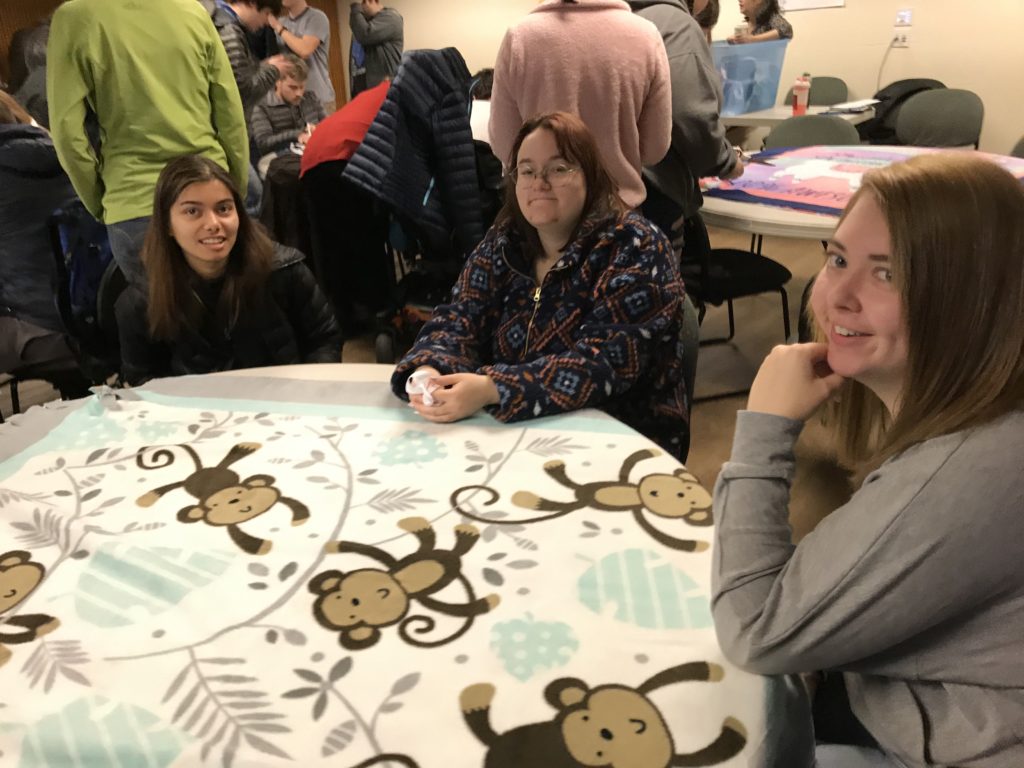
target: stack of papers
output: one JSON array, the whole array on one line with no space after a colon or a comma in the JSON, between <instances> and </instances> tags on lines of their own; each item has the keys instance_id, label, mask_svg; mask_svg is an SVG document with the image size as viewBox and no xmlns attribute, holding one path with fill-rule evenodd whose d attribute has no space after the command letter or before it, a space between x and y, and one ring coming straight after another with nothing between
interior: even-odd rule
<instances>
[{"instance_id":1,"label":"stack of papers","mask_svg":"<svg viewBox=\"0 0 1024 768\"><path fill-rule=\"evenodd\" d=\"M828 112L861 112L866 111L871 108L876 104L881 102L877 99L860 99L862 100L851 101L832 105L828 108Z\"/></svg>"}]
</instances>

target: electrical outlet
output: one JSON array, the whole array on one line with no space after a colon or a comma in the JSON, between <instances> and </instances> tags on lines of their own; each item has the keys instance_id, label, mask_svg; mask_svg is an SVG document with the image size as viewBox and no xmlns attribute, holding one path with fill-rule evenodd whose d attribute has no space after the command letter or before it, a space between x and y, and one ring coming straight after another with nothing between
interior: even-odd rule
<instances>
[{"instance_id":1,"label":"electrical outlet","mask_svg":"<svg viewBox=\"0 0 1024 768\"><path fill-rule=\"evenodd\" d=\"M904 9L897 11L896 15L895 26L911 26L912 22L912 9Z\"/></svg>"},{"instance_id":2,"label":"electrical outlet","mask_svg":"<svg viewBox=\"0 0 1024 768\"><path fill-rule=\"evenodd\" d=\"M892 35L892 48L910 48L911 36L909 31L904 27L894 27Z\"/></svg>"}]
</instances>

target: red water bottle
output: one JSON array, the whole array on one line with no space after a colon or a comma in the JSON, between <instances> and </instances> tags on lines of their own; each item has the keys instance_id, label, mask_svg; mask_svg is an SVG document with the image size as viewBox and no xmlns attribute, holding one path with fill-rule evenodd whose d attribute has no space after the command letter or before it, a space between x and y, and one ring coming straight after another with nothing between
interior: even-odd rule
<instances>
[{"instance_id":1,"label":"red water bottle","mask_svg":"<svg viewBox=\"0 0 1024 768\"><path fill-rule=\"evenodd\" d=\"M798 77L793 86L793 116L806 115L811 81L809 73L804 73L802 76Z\"/></svg>"}]
</instances>

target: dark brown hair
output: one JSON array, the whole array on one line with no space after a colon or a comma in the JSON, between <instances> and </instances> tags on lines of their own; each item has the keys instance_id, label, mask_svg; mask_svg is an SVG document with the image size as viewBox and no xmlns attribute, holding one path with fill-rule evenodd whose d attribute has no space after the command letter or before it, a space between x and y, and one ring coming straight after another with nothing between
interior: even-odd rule
<instances>
[{"instance_id":1,"label":"dark brown hair","mask_svg":"<svg viewBox=\"0 0 1024 768\"><path fill-rule=\"evenodd\" d=\"M170 161L161 172L156 185L153 212L142 251L142 259L147 271L149 300L148 307L149 331L154 339L174 341L185 325L196 328L204 308L190 284L197 278L187 263L183 251L171 234L171 210L185 189L192 184L216 181L223 183L231 193L237 214L239 224L235 243L229 255L216 313L225 326L232 326L244 312L249 313L262 306L266 298L268 278L272 267L273 245L259 224L251 219L231 176L214 161L198 155L186 155Z\"/></svg>"},{"instance_id":2,"label":"dark brown hair","mask_svg":"<svg viewBox=\"0 0 1024 768\"><path fill-rule=\"evenodd\" d=\"M514 169L521 146L529 135L538 130L550 131L562 156L568 161L580 165L586 186L586 196L580 221L571 234L563 249L577 237L580 223L593 216L610 216L622 214L627 210L617 193L617 186L604 166L594 137L580 118L567 112L555 112L536 117L525 122L516 137L507 164L507 168ZM543 251L537 231L526 219L519 205L513 177L510 173L506 185L505 202L496 219L497 224L509 224L517 230L527 243L527 257L534 258Z\"/></svg>"},{"instance_id":3,"label":"dark brown hair","mask_svg":"<svg viewBox=\"0 0 1024 768\"><path fill-rule=\"evenodd\" d=\"M719 0L708 0L707 4L701 12L694 17L702 29L709 31L718 23L720 12Z\"/></svg>"},{"instance_id":4,"label":"dark brown hair","mask_svg":"<svg viewBox=\"0 0 1024 768\"><path fill-rule=\"evenodd\" d=\"M494 68L483 68L476 73L473 77L474 86L472 93L472 98L480 100L490 100L493 90Z\"/></svg>"},{"instance_id":5,"label":"dark brown hair","mask_svg":"<svg viewBox=\"0 0 1024 768\"><path fill-rule=\"evenodd\" d=\"M831 414L840 438L841 458L866 472L917 443L984 423L1024 406L1024 272L1020 264L1024 249L1024 186L994 162L966 153L945 152L924 155L868 172L845 209L843 219L862 196L873 196L883 213L890 233L893 277L900 294L908 337L907 371L894 420L873 392L854 380L844 383Z\"/></svg>"},{"instance_id":6,"label":"dark brown hair","mask_svg":"<svg viewBox=\"0 0 1024 768\"><path fill-rule=\"evenodd\" d=\"M746 15L743 17L755 27L767 25L774 15L781 15L781 9L778 0L761 0L761 4L755 12L753 19Z\"/></svg>"},{"instance_id":7,"label":"dark brown hair","mask_svg":"<svg viewBox=\"0 0 1024 768\"><path fill-rule=\"evenodd\" d=\"M281 0L240 0L238 1L248 5L254 5L259 12L269 11L275 16L281 16L283 12Z\"/></svg>"}]
</instances>

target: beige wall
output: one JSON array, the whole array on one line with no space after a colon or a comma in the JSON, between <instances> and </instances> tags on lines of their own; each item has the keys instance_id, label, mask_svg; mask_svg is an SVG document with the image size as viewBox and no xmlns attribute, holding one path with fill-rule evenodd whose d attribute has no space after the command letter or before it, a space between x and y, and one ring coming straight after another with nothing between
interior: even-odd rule
<instances>
[{"instance_id":1,"label":"beige wall","mask_svg":"<svg viewBox=\"0 0 1024 768\"><path fill-rule=\"evenodd\" d=\"M1019 79L1024 70L1024 47L1020 43L1019 32L1024 26L1024 3L1020 0L981 0L976 4L958 0L848 0L845 8L792 11L786 16L794 28L794 38L788 48L780 88L781 96L801 72L842 77L850 85L851 99L871 97L878 89L879 69L889 43L897 10L912 8L911 47L891 50L881 71L881 85L909 77L933 77L952 87L969 89L979 94L986 108L980 149L998 153L1007 153L1024 133L1024 87ZM724 39L742 19L736 0L725 0L713 38Z\"/></svg>"},{"instance_id":2,"label":"beige wall","mask_svg":"<svg viewBox=\"0 0 1024 768\"><path fill-rule=\"evenodd\" d=\"M869 97L877 90L878 71L891 36L896 10L912 7L911 48L891 50L881 73L881 85L907 77L934 77L953 87L972 89L984 100L986 112L981 149L1005 154L1024 133L1024 87L1020 79L1024 69L1024 47L1018 38L1024 26L1024 0L916 0L847 0L847 7L789 12L788 17L796 33L787 51L781 93L801 71L844 77L851 89L851 98ZM535 7L537 0L384 0L405 16L406 49L454 46L461 50L471 71L492 64L506 27ZM725 0L714 38L723 40L741 20L736 0ZM341 34L347 56L349 33L346 22ZM348 3L342 2L342 19L348 19Z\"/></svg>"},{"instance_id":3,"label":"beige wall","mask_svg":"<svg viewBox=\"0 0 1024 768\"><path fill-rule=\"evenodd\" d=\"M538 0L384 0L384 4L399 11L404 19L405 49L456 47L463 55L471 72L487 67L493 67L498 48L507 28L525 15L537 4ZM350 2L338 0L345 28L341 31L342 43L346 64L351 36L348 25Z\"/></svg>"}]
</instances>

